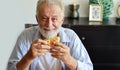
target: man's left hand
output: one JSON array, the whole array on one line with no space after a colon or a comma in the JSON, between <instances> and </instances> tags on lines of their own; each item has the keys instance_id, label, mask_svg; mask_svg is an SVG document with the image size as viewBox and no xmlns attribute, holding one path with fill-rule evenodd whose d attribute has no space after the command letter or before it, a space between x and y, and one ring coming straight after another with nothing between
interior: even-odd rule
<instances>
[{"instance_id":1,"label":"man's left hand","mask_svg":"<svg viewBox=\"0 0 120 70\"><path fill-rule=\"evenodd\" d=\"M73 58L70 53L70 48L67 46L61 43L55 42L54 44L55 46L51 48L51 50L50 51L52 56L63 61L71 70L76 70L77 66L77 62L76 59Z\"/></svg>"}]
</instances>

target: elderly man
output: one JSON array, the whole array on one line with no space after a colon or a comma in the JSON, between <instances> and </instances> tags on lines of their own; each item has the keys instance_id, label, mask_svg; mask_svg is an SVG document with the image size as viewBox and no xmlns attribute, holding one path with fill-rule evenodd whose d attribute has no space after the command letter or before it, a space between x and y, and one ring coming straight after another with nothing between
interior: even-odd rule
<instances>
[{"instance_id":1,"label":"elderly man","mask_svg":"<svg viewBox=\"0 0 120 70\"><path fill-rule=\"evenodd\" d=\"M7 69L10 70L93 70L93 66L88 54L85 48L79 38L73 30L61 27L62 24L64 20L64 7L60 0L38 0L37 6L36 17L37 21L39 26L32 27L24 30L19 37L16 43L15 48L12 53L8 63Z\"/></svg>"}]
</instances>

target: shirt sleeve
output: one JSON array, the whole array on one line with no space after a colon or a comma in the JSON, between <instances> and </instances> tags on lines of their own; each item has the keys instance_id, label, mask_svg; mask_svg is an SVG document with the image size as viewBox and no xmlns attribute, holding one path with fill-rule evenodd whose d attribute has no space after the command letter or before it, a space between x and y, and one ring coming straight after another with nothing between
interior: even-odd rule
<instances>
[{"instance_id":1,"label":"shirt sleeve","mask_svg":"<svg viewBox=\"0 0 120 70\"><path fill-rule=\"evenodd\" d=\"M28 50L28 48L26 44L27 43L25 39L27 38L26 35L25 31L24 33L23 31L20 36L18 38L12 53L8 61L7 70L17 70L16 67L16 65L27 52Z\"/></svg>"},{"instance_id":2,"label":"shirt sleeve","mask_svg":"<svg viewBox=\"0 0 120 70\"><path fill-rule=\"evenodd\" d=\"M75 50L74 48L72 52L74 52L76 53L73 53L74 58L78 59L77 60L77 65L78 63L77 70L93 70L93 65L90 58L88 53L83 44L77 35L75 34L74 38L75 36L74 44ZM76 51L77 52L75 52L75 51Z\"/></svg>"},{"instance_id":3,"label":"shirt sleeve","mask_svg":"<svg viewBox=\"0 0 120 70\"><path fill-rule=\"evenodd\" d=\"M71 54L77 61L77 65L78 63L77 68L77 70L93 70L93 65L90 58L88 53L85 47L80 39L74 31L70 31L72 32L69 32L71 36L69 38L71 41L69 45L67 46L69 46L71 50Z\"/></svg>"},{"instance_id":4,"label":"shirt sleeve","mask_svg":"<svg viewBox=\"0 0 120 70\"><path fill-rule=\"evenodd\" d=\"M77 65L77 70L93 70L93 65L91 64L85 64L82 62L78 60L77 59L78 67Z\"/></svg>"},{"instance_id":5,"label":"shirt sleeve","mask_svg":"<svg viewBox=\"0 0 120 70\"><path fill-rule=\"evenodd\" d=\"M78 55L75 54L74 53L76 60L77 58L77 65L78 63L77 70L93 70L93 65L90 58L88 53L81 41L77 41L79 42L79 45L75 48L80 49L76 52L77 54ZM79 47L80 45L81 47L82 48ZM78 54L78 53L79 53L80 54Z\"/></svg>"}]
</instances>

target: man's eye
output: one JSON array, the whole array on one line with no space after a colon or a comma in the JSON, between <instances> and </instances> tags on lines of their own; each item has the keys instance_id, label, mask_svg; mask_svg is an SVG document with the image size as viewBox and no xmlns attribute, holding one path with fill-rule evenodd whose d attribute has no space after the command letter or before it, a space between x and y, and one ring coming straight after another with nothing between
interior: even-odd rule
<instances>
[{"instance_id":1,"label":"man's eye","mask_svg":"<svg viewBox=\"0 0 120 70\"><path fill-rule=\"evenodd\" d=\"M44 18L43 16L42 21L47 21L47 18Z\"/></svg>"},{"instance_id":2,"label":"man's eye","mask_svg":"<svg viewBox=\"0 0 120 70\"><path fill-rule=\"evenodd\" d=\"M59 19L55 18L52 18L53 21L57 21Z\"/></svg>"}]
</instances>

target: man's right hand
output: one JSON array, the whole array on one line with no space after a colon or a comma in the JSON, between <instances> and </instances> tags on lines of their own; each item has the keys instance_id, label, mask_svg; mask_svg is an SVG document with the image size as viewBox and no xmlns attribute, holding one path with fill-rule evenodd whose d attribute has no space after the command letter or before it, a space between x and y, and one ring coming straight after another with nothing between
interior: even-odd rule
<instances>
[{"instance_id":1,"label":"man's right hand","mask_svg":"<svg viewBox=\"0 0 120 70\"><path fill-rule=\"evenodd\" d=\"M50 46L48 45L47 41L42 40L40 39L36 39L38 40L33 41L28 52L27 53L17 64L17 66L16 64L17 70L28 70L29 67L33 59L37 58L36 57L44 55L44 54L50 50Z\"/></svg>"},{"instance_id":2,"label":"man's right hand","mask_svg":"<svg viewBox=\"0 0 120 70\"><path fill-rule=\"evenodd\" d=\"M50 50L50 45L49 47L48 42L40 39L36 39L38 40L33 41L27 54L27 55L31 56L28 58L31 59L29 58L33 59L39 56L43 55Z\"/></svg>"}]
</instances>

